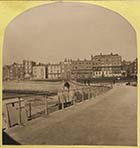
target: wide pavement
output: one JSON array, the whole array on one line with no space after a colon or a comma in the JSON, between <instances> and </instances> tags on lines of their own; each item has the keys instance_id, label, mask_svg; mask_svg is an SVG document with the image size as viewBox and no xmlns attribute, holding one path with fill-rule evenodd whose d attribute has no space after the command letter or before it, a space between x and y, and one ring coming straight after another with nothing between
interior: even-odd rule
<instances>
[{"instance_id":1,"label":"wide pavement","mask_svg":"<svg viewBox=\"0 0 140 148\"><path fill-rule=\"evenodd\" d=\"M126 86L122 85L123 86L116 86L111 90L105 94L99 96L95 98L81 103L66 109L53 113L48 116L44 116L37 119L31 121L27 123L27 125L19 127L15 127L7 130L7 133L12 137L18 142L22 144L32 145L36 144L43 145L45 144L50 145L116 145L137 146L137 87L130 86Z\"/></svg>"}]
</instances>

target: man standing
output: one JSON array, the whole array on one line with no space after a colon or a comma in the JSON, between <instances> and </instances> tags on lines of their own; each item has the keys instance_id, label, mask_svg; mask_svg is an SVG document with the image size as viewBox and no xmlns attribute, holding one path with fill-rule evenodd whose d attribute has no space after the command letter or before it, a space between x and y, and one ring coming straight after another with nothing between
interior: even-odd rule
<instances>
[{"instance_id":1,"label":"man standing","mask_svg":"<svg viewBox=\"0 0 140 148\"><path fill-rule=\"evenodd\" d=\"M70 84L67 82L65 82L64 85L64 90L70 90Z\"/></svg>"}]
</instances>

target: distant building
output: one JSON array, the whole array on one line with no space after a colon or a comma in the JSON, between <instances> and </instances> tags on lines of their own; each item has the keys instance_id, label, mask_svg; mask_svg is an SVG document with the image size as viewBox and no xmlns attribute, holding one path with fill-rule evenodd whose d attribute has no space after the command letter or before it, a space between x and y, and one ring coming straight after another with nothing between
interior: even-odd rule
<instances>
[{"instance_id":1,"label":"distant building","mask_svg":"<svg viewBox=\"0 0 140 148\"><path fill-rule=\"evenodd\" d=\"M11 73L11 69L12 71L12 75L13 79L18 80L23 80L24 78L24 69L23 64L13 63L11 67L10 68L10 75Z\"/></svg>"},{"instance_id":2,"label":"distant building","mask_svg":"<svg viewBox=\"0 0 140 148\"><path fill-rule=\"evenodd\" d=\"M7 65L3 66L3 80L20 80L25 79L32 80L30 79L39 80L43 80L47 79L52 80L68 80L72 79L76 80L81 79L90 79L94 78L113 77L123 77L132 76L136 77L137 75L137 71L138 67L137 64L137 60L136 58L133 62L122 60L122 58L120 55L111 53L112 54L104 54L100 53L102 54L91 56L91 59L86 59L82 60L80 59L74 60L65 58L65 60L60 62L61 63L53 64L47 64L47 65L39 63L40 64L36 64L36 62L27 60L23 60L23 64L14 63L11 65Z\"/></svg>"},{"instance_id":3,"label":"distant building","mask_svg":"<svg viewBox=\"0 0 140 148\"><path fill-rule=\"evenodd\" d=\"M58 64L48 64L47 67L47 71L48 79L53 80L61 79L62 78L61 75L61 64L60 63Z\"/></svg>"},{"instance_id":4,"label":"distant building","mask_svg":"<svg viewBox=\"0 0 140 148\"><path fill-rule=\"evenodd\" d=\"M137 77L138 65L137 61L138 63L137 59L137 57L133 62L129 64L128 73L129 76L132 76Z\"/></svg>"},{"instance_id":5,"label":"distant building","mask_svg":"<svg viewBox=\"0 0 140 148\"><path fill-rule=\"evenodd\" d=\"M31 79L32 78L33 70L33 66L37 65L36 64L36 62L27 60L23 60L24 72L24 78L27 79Z\"/></svg>"},{"instance_id":6,"label":"distant building","mask_svg":"<svg viewBox=\"0 0 140 148\"><path fill-rule=\"evenodd\" d=\"M137 58L133 61L134 67L134 73L136 77L138 73L138 62Z\"/></svg>"},{"instance_id":7,"label":"distant building","mask_svg":"<svg viewBox=\"0 0 140 148\"><path fill-rule=\"evenodd\" d=\"M92 61L91 60L83 59L85 60L76 59L78 60L73 60L71 63L71 78L74 79L87 79L92 78Z\"/></svg>"},{"instance_id":8,"label":"distant building","mask_svg":"<svg viewBox=\"0 0 140 148\"><path fill-rule=\"evenodd\" d=\"M10 66L9 65L5 65L4 67L3 65L3 80L5 81L6 80L10 80Z\"/></svg>"},{"instance_id":9,"label":"distant building","mask_svg":"<svg viewBox=\"0 0 140 148\"><path fill-rule=\"evenodd\" d=\"M122 57L117 54L111 54L113 53L105 55L102 55L104 54L97 55L93 57L93 55L91 58L93 62L93 73L92 77L94 78L99 77L117 77L122 76L121 71L121 67Z\"/></svg>"},{"instance_id":10,"label":"distant building","mask_svg":"<svg viewBox=\"0 0 140 148\"><path fill-rule=\"evenodd\" d=\"M71 79L71 65L72 61L73 60L69 59L64 58L66 59L62 62L60 62L61 68L61 78L67 80Z\"/></svg>"},{"instance_id":11,"label":"distant building","mask_svg":"<svg viewBox=\"0 0 140 148\"><path fill-rule=\"evenodd\" d=\"M47 66L43 64L39 64L34 66L33 65L32 79L37 80L44 80L48 78L47 75Z\"/></svg>"},{"instance_id":12,"label":"distant building","mask_svg":"<svg viewBox=\"0 0 140 148\"><path fill-rule=\"evenodd\" d=\"M12 65L6 66L3 67L3 80L23 80L24 78L24 71L23 64L13 63Z\"/></svg>"},{"instance_id":13,"label":"distant building","mask_svg":"<svg viewBox=\"0 0 140 148\"><path fill-rule=\"evenodd\" d=\"M132 63L129 61L123 60L122 63L121 67L122 75L123 76L125 77L128 76L129 65Z\"/></svg>"}]
</instances>

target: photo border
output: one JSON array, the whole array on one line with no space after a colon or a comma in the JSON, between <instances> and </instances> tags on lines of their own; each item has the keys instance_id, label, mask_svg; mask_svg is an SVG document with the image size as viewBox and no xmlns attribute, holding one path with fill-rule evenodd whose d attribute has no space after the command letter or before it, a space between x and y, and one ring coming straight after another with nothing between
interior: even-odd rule
<instances>
[{"instance_id":1,"label":"photo border","mask_svg":"<svg viewBox=\"0 0 140 148\"><path fill-rule=\"evenodd\" d=\"M138 81L137 90L140 90L140 84L139 69L140 59L139 61L140 55L140 1L138 0L104 0L106 1L98 0L91 0L87 1L77 0L71 1L63 0L64 3L65 2L79 2L91 4L106 8L111 10L119 14L127 20L132 25L136 32L137 40L137 47L138 67ZM51 3L58 2L53 0L52 1L48 0L43 1L39 0L38 1L30 0L26 0L21 1L17 0L16 1L8 0L10 1L2 0L4 1L0 1L0 58L0 77L0 91L1 89L0 96L1 100L0 101L0 107L1 105L0 112L0 130L2 134L2 65L2 50L3 46L4 32L7 26L14 18L22 13L27 10L38 6ZM66 148L67 147L74 148L72 147L83 148L90 147L97 148L101 148L101 147L105 148L109 147L112 148L116 147L121 148L132 148L135 146L99 146L101 145L95 146L90 146L74 145L64 146L58 145L60 146L46 145L20 145L21 148L22 147L32 147L37 148L50 147L48 148L62 147ZM139 129L140 121L140 91L137 91L138 96L137 99L137 146L135 147L140 147L140 127ZM2 140L0 140L0 145L1 147L18 148L20 146L7 145L2 145ZM2 139L2 135L1 133L0 135L0 139ZM62 1L62 0L58 1L60 2Z\"/></svg>"}]
</instances>

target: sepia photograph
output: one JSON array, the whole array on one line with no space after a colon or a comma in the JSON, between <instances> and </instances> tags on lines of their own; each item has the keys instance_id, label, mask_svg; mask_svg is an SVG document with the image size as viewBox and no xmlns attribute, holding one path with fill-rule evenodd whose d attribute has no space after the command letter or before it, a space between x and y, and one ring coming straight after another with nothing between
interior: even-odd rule
<instances>
[{"instance_id":1,"label":"sepia photograph","mask_svg":"<svg viewBox=\"0 0 140 148\"><path fill-rule=\"evenodd\" d=\"M138 64L137 33L134 27L129 20L122 15L111 8L85 2L80 2L54 1L54 2L38 4L21 11L9 21L4 31L2 47L2 145L59 145L107 146L137 146L138 100ZM14 3L2 2L4 8L9 7L10 8L14 7Z\"/></svg>"}]
</instances>

